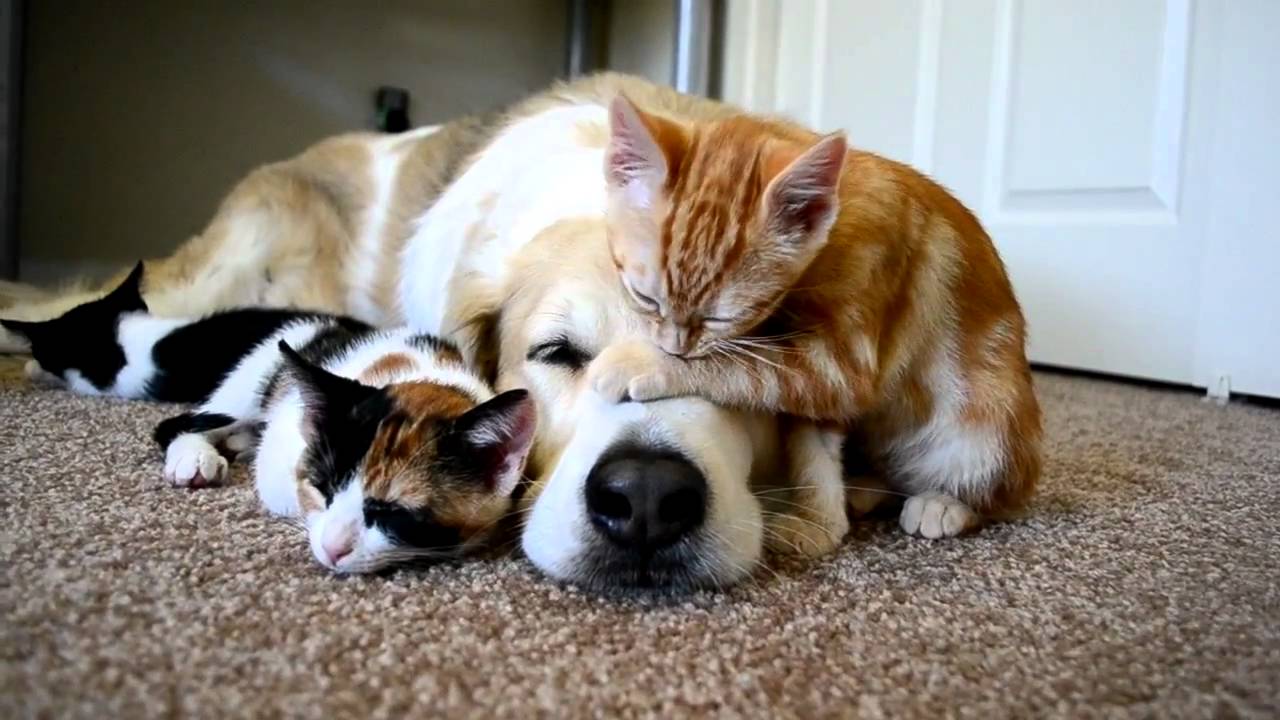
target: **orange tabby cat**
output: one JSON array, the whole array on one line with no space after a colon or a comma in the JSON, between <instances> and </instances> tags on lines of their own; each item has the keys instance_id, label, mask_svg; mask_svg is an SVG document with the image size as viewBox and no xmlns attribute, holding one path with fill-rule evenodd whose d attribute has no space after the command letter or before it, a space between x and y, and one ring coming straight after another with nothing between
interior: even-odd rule
<instances>
[{"instance_id":1,"label":"orange tabby cat","mask_svg":"<svg viewBox=\"0 0 1280 720\"><path fill-rule=\"evenodd\" d=\"M727 406L786 413L846 428L856 424L891 485L910 495L899 520L905 530L928 537L950 537L977 526L981 515L1015 510L1031 495L1039 472L1041 420L1024 351L1025 321L992 242L972 213L940 186L905 165L847 147L842 134L820 136L790 124L746 115L692 123L645 113L620 96L610 107L611 137L606 156L609 238L622 283L636 310L652 319L653 338L608 347L591 366L594 388L613 399L648 400L695 393Z\"/></svg>"}]
</instances>

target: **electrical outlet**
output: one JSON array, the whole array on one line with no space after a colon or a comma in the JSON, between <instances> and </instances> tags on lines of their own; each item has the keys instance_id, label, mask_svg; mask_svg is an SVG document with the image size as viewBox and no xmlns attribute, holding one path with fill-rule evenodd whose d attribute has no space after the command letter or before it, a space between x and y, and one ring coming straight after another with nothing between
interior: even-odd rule
<instances>
[{"instance_id":1,"label":"electrical outlet","mask_svg":"<svg viewBox=\"0 0 1280 720\"><path fill-rule=\"evenodd\" d=\"M378 88L375 98L376 126L379 131L390 133L400 133L409 129L411 125L409 118L410 94L406 89L389 86L383 86Z\"/></svg>"}]
</instances>

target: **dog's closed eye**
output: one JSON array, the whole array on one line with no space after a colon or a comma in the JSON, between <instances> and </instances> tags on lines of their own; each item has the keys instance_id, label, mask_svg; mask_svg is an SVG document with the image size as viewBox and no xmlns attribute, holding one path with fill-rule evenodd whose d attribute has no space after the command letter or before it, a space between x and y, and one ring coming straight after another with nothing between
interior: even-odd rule
<instances>
[{"instance_id":1,"label":"dog's closed eye","mask_svg":"<svg viewBox=\"0 0 1280 720\"><path fill-rule=\"evenodd\" d=\"M532 345L526 356L527 360L565 368L572 371L578 371L584 368L591 360L591 355L586 350L572 342L566 336L557 336Z\"/></svg>"}]
</instances>

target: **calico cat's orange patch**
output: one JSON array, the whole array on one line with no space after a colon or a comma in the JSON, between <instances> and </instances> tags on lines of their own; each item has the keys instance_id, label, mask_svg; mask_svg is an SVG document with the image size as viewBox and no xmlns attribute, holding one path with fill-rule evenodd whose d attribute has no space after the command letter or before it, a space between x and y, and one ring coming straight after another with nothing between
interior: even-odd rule
<instances>
[{"instance_id":1,"label":"calico cat's orange patch","mask_svg":"<svg viewBox=\"0 0 1280 720\"><path fill-rule=\"evenodd\" d=\"M401 504L410 508L431 506L434 512L446 511L452 503L440 497L450 491L444 482L425 483L420 480L430 470L419 466L437 456L436 446L442 423L460 416L476 405L476 400L458 389L430 383L413 382L388 385L387 393L396 405L392 414L382 422L367 454L364 468L366 496Z\"/></svg>"},{"instance_id":2,"label":"calico cat's orange patch","mask_svg":"<svg viewBox=\"0 0 1280 720\"><path fill-rule=\"evenodd\" d=\"M429 420L436 420L460 416L476 404L477 399L457 388L429 383L414 382L393 384L387 387L388 395L407 413L414 417Z\"/></svg>"},{"instance_id":3,"label":"calico cat's orange patch","mask_svg":"<svg viewBox=\"0 0 1280 720\"><path fill-rule=\"evenodd\" d=\"M357 377L358 381L366 385L377 386L384 384L391 378L397 375L411 371L416 367L416 362L412 357L404 353L389 353L380 358L368 367Z\"/></svg>"}]
</instances>

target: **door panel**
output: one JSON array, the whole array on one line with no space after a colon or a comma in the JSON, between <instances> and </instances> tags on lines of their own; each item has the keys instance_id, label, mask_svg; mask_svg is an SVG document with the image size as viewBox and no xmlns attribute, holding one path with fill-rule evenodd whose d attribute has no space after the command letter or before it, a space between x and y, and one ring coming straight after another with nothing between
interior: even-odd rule
<instances>
[{"instance_id":1,"label":"door panel","mask_svg":"<svg viewBox=\"0 0 1280 720\"><path fill-rule=\"evenodd\" d=\"M772 88L753 85L749 65L736 85L726 85L730 100L747 103L751 110L786 113L820 130L846 129L854 145L908 162L933 176L979 214L1004 258L1031 325L1030 355L1035 362L1184 383L1195 380L1201 244L1208 207L1208 150L1211 138L1207 98L1216 71L1218 10L1184 0L919 0L889 3L878 0L739 0L729 11L777 23L776 72L760 75ZM754 64L766 65L769 55L756 46ZM729 38L728 52L743 50Z\"/></svg>"}]
</instances>

